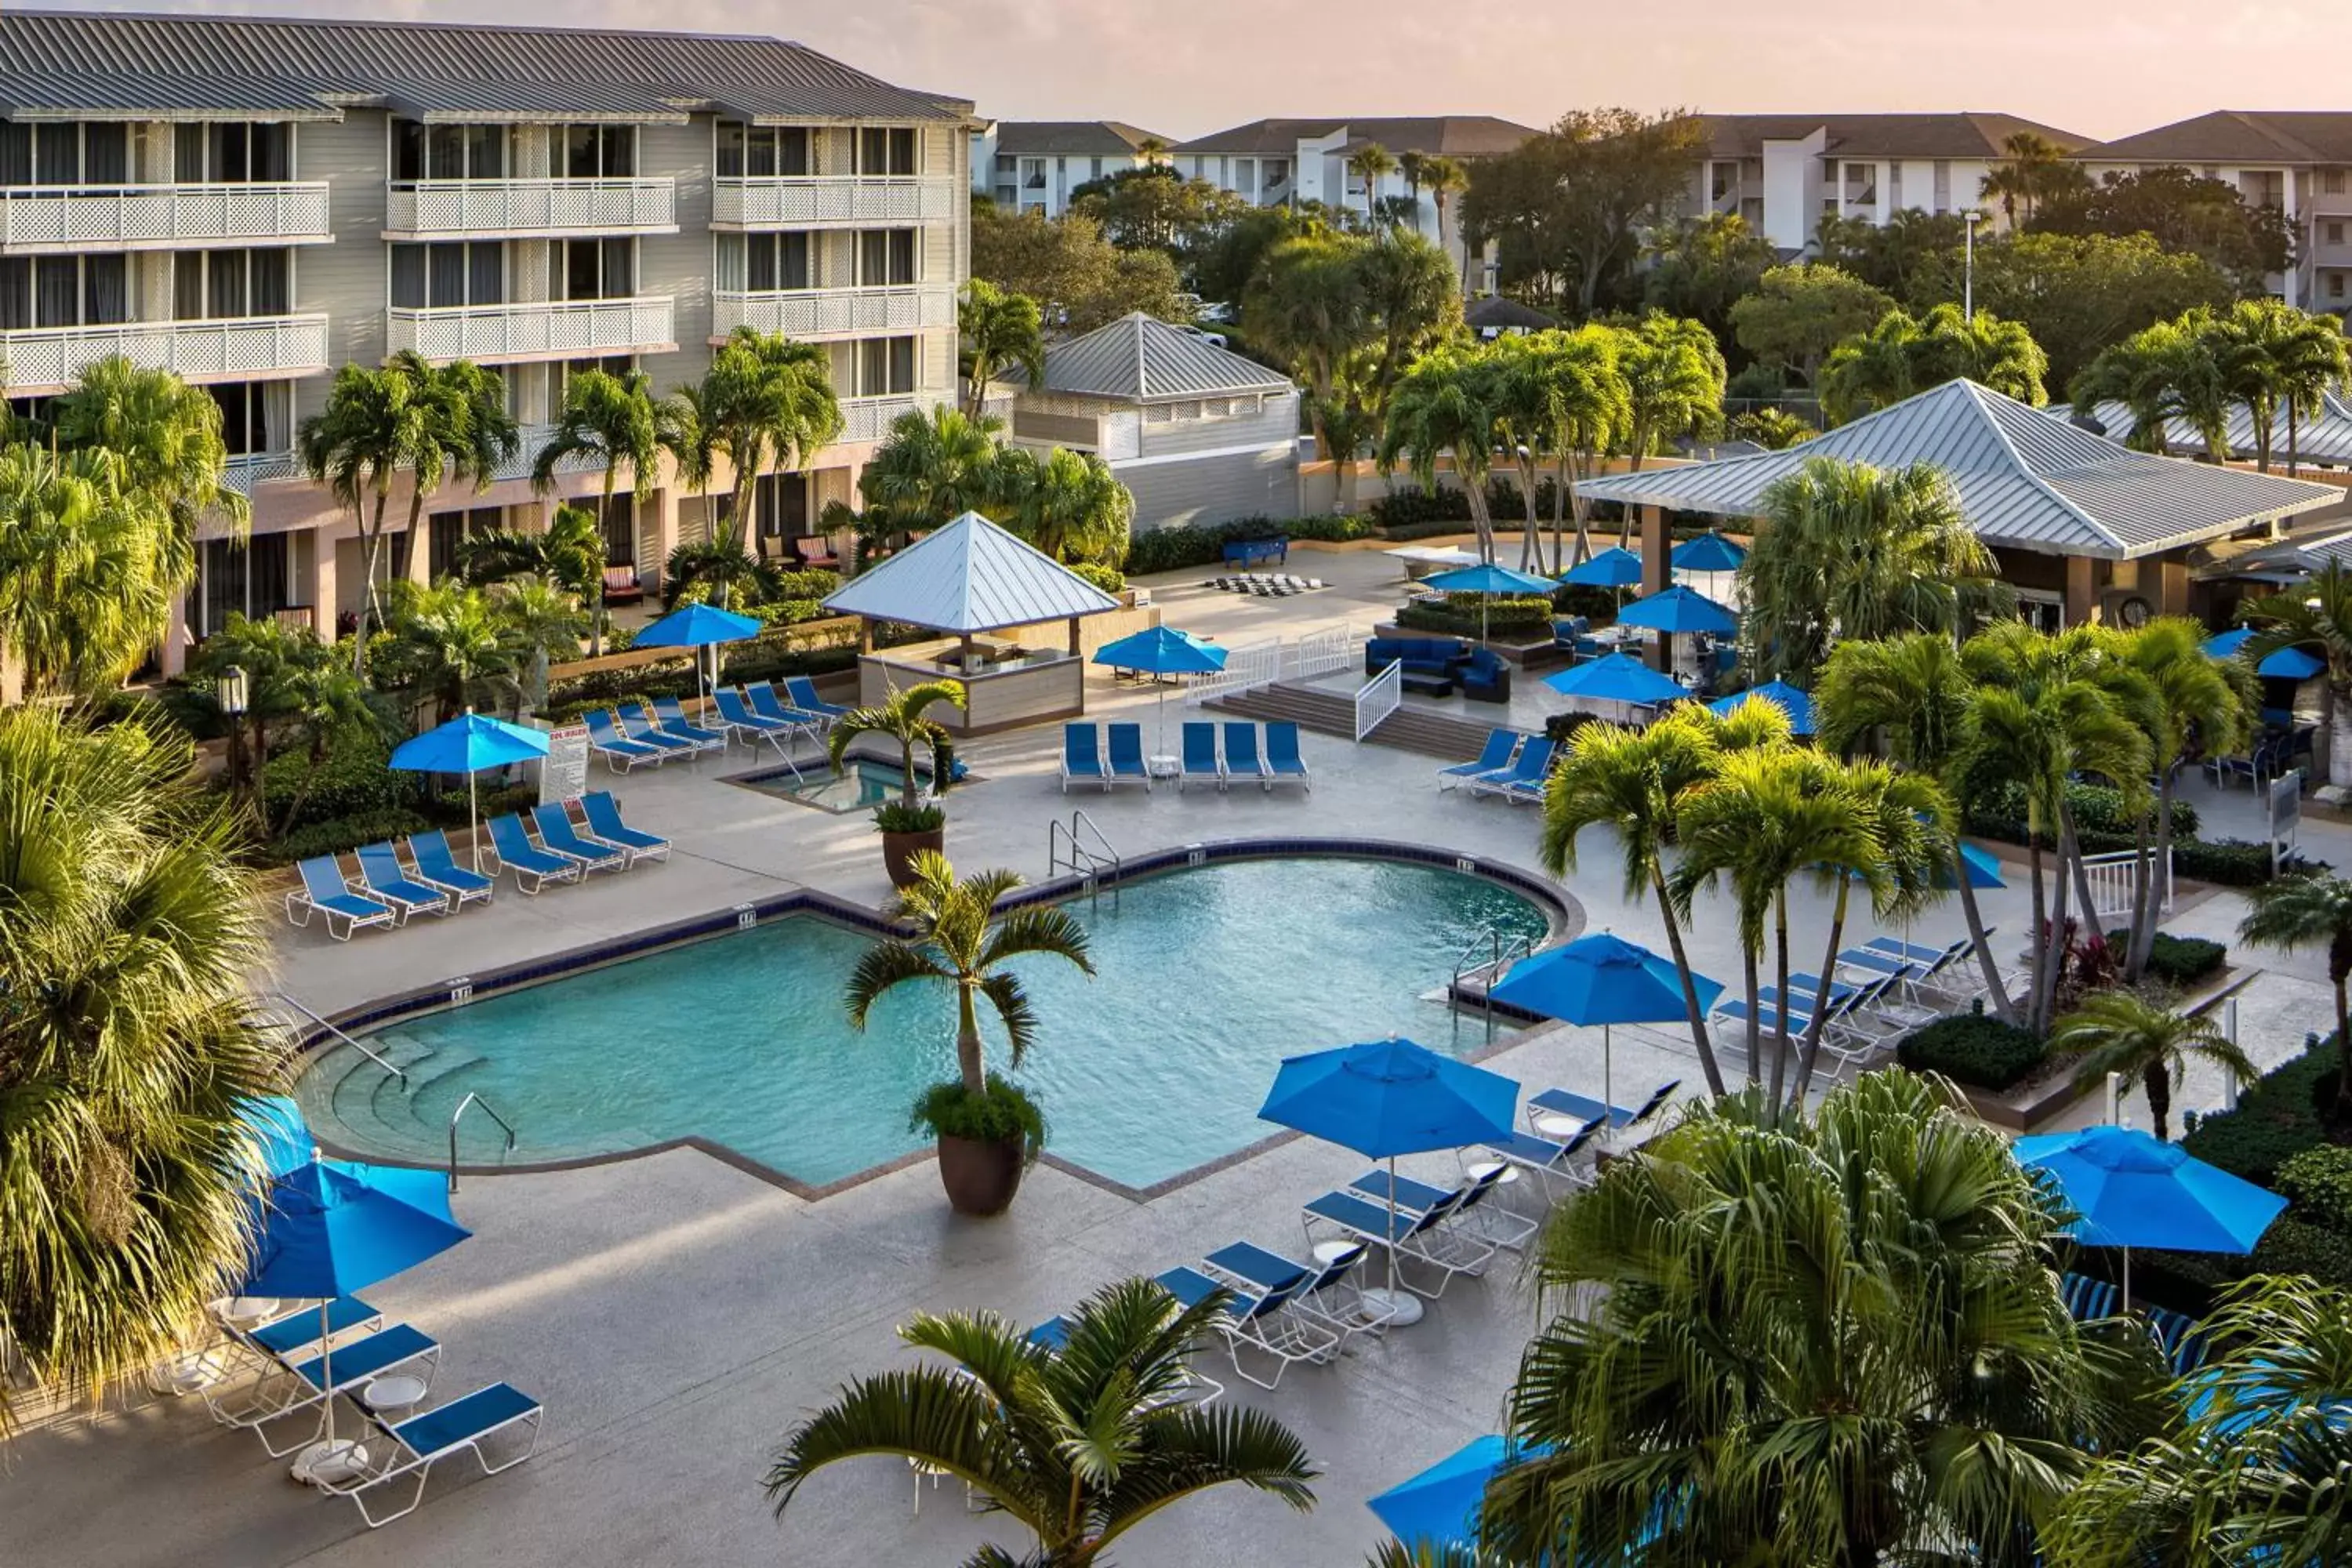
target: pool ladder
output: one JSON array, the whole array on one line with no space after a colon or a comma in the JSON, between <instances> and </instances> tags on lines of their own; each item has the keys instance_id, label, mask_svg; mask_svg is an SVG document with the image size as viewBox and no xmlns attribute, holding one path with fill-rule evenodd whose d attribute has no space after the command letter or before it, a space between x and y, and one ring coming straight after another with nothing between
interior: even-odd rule
<instances>
[{"instance_id":1,"label":"pool ladder","mask_svg":"<svg viewBox=\"0 0 2352 1568\"><path fill-rule=\"evenodd\" d=\"M297 998L282 992L269 994L275 1001L295 1013L310 1026L349 1047L377 1066L406 1089L409 1086L406 1071L382 1056L360 1040L343 1031ZM300 1025L279 1017L273 1021L285 1027L299 1041L308 1031Z\"/></svg>"},{"instance_id":2,"label":"pool ladder","mask_svg":"<svg viewBox=\"0 0 2352 1568\"><path fill-rule=\"evenodd\" d=\"M1094 820L1082 809L1074 809L1066 825L1057 818L1049 821L1049 879L1066 868L1083 879L1084 889L1091 900L1098 900L1101 874L1109 870L1116 910L1124 865L1121 857Z\"/></svg>"},{"instance_id":3,"label":"pool ladder","mask_svg":"<svg viewBox=\"0 0 2352 1568\"><path fill-rule=\"evenodd\" d=\"M448 1190L453 1193L457 1189L458 1142L459 1123L469 1109L477 1109L488 1117L504 1131L506 1151L511 1152L516 1146L517 1135L511 1123L475 1092L468 1090L454 1110L448 1123L448 1162L447 1173Z\"/></svg>"},{"instance_id":4,"label":"pool ladder","mask_svg":"<svg viewBox=\"0 0 2352 1568\"><path fill-rule=\"evenodd\" d=\"M1532 954L1535 940L1527 934L1507 935L1498 928L1490 928L1484 935L1466 945L1455 961L1446 995L1454 1010L1457 1034L1461 1012L1470 1004L1463 987L1466 980L1478 981L1481 988L1475 1005L1484 1014L1486 1044L1493 1044L1496 1016L1489 999L1492 987L1502 978L1507 963Z\"/></svg>"}]
</instances>

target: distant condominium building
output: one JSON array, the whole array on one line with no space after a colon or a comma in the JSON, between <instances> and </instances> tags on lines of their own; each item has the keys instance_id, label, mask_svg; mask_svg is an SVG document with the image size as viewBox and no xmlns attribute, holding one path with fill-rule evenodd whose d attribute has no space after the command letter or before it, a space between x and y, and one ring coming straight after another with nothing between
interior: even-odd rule
<instances>
[{"instance_id":1,"label":"distant condominium building","mask_svg":"<svg viewBox=\"0 0 2352 1568\"><path fill-rule=\"evenodd\" d=\"M1132 125L1112 121L989 121L974 134L971 159L972 189L1006 213L1036 211L1052 219L1066 210L1072 194L1085 184L1165 160L1166 139Z\"/></svg>"},{"instance_id":2,"label":"distant condominium building","mask_svg":"<svg viewBox=\"0 0 2352 1568\"><path fill-rule=\"evenodd\" d=\"M1793 256L1812 247L1824 217L1852 218L1883 225L1896 212L1914 207L1935 215L1984 210L1993 224L2001 222L2000 210L1983 200L1982 185L1995 166L2007 160L2006 142L2018 132L2033 132L2069 153L2088 146L2090 139L2007 113L1958 112L1837 115L1799 114L1707 114L1700 117L1706 130L1706 149L1693 175L1687 215L1736 214L1785 253Z\"/></svg>"},{"instance_id":3,"label":"distant condominium building","mask_svg":"<svg viewBox=\"0 0 2352 1568\"><path fill-rule=\"evenodd\" d=\"M846 423L842 437L791 471L761 476L762 549L781 557L830 500L852 500L859 468L893 416L955 395L955 293L969 273L970 103L893 86L798 46L767 37L373 22L47 13L10 8L0 16L0 342L8 396L26 408L114 353L173 371L220 400L237 485L253 501L249 541L205 530L196 586L173 625L164 668L233 613L295 616L330 637L363 604L362 556L350 512L297 472L295 430L323 407L333 370L404 351L497 367L524 432L522 454L485 493L450 487L431 498L410 569L420 578L448 571L469 528L536 520L546 508L526 477L572 377L589 368L643 368L661 394L703 374L716 345L740 324L825 344ZM604 519L609 562L653 580L673 545L704 535L728 505L684 486L667 459ZM553 499L593 498L601 475L583 468L559 475ZM709 495L732 490L722 463ZM404 524L404 489L388 510Z\"/></svg>"}]
</instances>

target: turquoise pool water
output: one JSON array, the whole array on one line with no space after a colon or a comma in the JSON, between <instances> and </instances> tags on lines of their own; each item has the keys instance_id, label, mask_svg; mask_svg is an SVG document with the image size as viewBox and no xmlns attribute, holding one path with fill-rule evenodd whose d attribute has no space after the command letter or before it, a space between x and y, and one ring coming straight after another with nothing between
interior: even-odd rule
<instances>
[{"instance_id":1,"label":"turquoise pool water","mask_svg":"<svg viewBox=\"0 0 2352 1568\"><path fill-rule=\"evenodd\" d=\"M862 1037L842 1018L841 986L869 937L811 918L793 918L392 1026L370 1043L411 1070L407 1091L346 1057L321 1058L302 1080L305 1106L337 1144L389 1157L429 1157L462 1094L474 1091L517 1126L516 1161L615 1152L698 1132L810 1185L846 1178L918 1148L906 1114L920 1086L953 1073L951 1001L940 988L909 989L885 999ZM1369 860L1304 858L1227 863L1165 875L1070 909L1088 928L1099 977L1091 983L1066 963L1030 959L1020 965L1043 1026L1020 1079L1044 1101L1053 1153L1122 1184L1146 1187L1239 1150L1269 1132L1255 1115L1282 1056L1401 1033L1436 1048L1468 1050L1484 1042L1484 1026L1422 996L1446 983L1461 949L1493 928L1540 938L1546 917L1534 904L1496 883L1439 868ZM493 1157L488 1123L467 1121L468 1157Z\"/></svg>"},{"instance_id":2,"label":"turquoise pool water","mask_svg":"<svg viewBox=\"0 0 2352 1568\"><path fill-rule=\"evenodd\" d=\"M905 773L898 764L853 756L840 772L822 763L803 765L797 773L787 767L748 775L740 782L836 814L869 809L902 795ZM919 770L919 782L928 786L929 773Z\"/></svg>"}]
</instances>

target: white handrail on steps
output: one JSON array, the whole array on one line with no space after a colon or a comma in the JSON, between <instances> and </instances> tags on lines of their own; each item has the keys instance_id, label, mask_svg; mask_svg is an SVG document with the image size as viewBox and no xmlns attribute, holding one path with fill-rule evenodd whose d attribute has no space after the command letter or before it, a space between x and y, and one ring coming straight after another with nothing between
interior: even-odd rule
<instances>
[{"instance_id":1,"label":"white handrail on steps","mask_svg":"<svg viewBox=\"0 0 2352 1568\"><path fill-rule=\"evenodd\" d=\"M1360 743L1381 723L1402 707L1402 662L1394 659L1356 692L1354 699L1354 739Z\"/></svg>"},{"instance_id":2,"label":"white handrail on steps","mask_svg":"<svg viewBox=\"0 0 2352 1568\"><path fill-rule=\"evenodd\" d=\"M2084 857L2083 862L2096 916L2103 921L2131 916L2135 911L2138 850L2126 850ZM2169 854L2158 856L2150 851L2150 864L2155 879L2156 907L2160 913L2170 913L2174 904L2174 876Z\"/></svg>"},{"instance_id":3,"label":"white handrail on steps","mask_svg":"<svg viewBox=\"0 0 2352 1568\"><path fill-rule=\"evenodd\" d=\"M1297 681L1350 668L1356 661L1360 639L1350 626L1342 624L1290 638L1278 638L1232 647L1223 669L1195 678L1183 695L1186 705L1198 706L1219 698L1285 681Z\"/></svg>"}]
</instances>

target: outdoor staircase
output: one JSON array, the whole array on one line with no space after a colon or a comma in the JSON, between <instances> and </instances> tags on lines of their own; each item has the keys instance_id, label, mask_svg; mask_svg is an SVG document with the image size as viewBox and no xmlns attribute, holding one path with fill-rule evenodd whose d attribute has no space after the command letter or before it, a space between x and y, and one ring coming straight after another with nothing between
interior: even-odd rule
<instances>
[{"instance_id":1,"label":"outdoor staircase","mask_svg":"<svg viewBox=\"0 0 2352 1568\"><path fill-rule=\"evenodd\" d=\"M331 1041L307 1055L295 1093L307 1119L328 1142L359 1154L394 1163L438 1166L448 1161L448 1120L483 1058L466 1050L442 1050L394 1028L369 1037L370 1049L406 1075L406 1084L352 1046ZM488 1118L469 1117L459 1125L458 1157L470 1165L494 1165L508 1158L503 1133Z\"/></svg>"},{"instance_id":2,"label":"outdoor staircase","mask_svg":"<svg viewBox=\"0 0 2352 1568\"><path fill-rule=\"evenodd\" d=\"M1214 699L1206 707L1259 721L1289 721L1307 730L1353 740L1356 709L1351 693L1286 682L1278 682ZM1479 756L1490 727L1406 704L1384 719L1365 739L1369 742L1452 762L1468 761Z\"/></svg>"}]
</instances>

